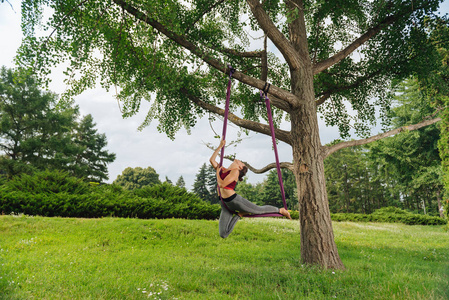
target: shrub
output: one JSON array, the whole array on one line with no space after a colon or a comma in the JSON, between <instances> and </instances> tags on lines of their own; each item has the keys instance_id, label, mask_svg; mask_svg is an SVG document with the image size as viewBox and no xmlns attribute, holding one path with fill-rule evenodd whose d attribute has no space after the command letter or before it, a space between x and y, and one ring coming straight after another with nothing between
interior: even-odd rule
<instances>
[{"instance_id":1,"label":"shrub","mask_svg":"<svg viewBox=\"0 0 449 300\"><path fill-rule=\"evenodd\" d=\"M193 194L188 192L184 189L167 184L163 184L132 192L115 185L106 185L94 186L72 177L65 173L56 171L46 171L30 175L22 175L0 186L0 212L5 214L16 213L23 213L29 215L96 218L108 216L146 218L177 218L200 219L215 219L219 216L220 206L207 204Z\"/></svg>"},{"instance_id":2,"label":"shrub","mask_svg":"<svg viewBox=\"0 0 449 300\"><path fill-rule=\"evenodd\" d=\"M396 207L385 207L377 210L371 214L367 215L365 214L351 214L349 213L345 214L341 213L335 214L331 214L332 221L343 221L366 222L376 222L399 223L403 223L409 225L443 225L447 223L446 220L439 217L424 215L414 214L401 209Z\"/></svg>"},{"instance_id":3,"label":"shrub","mask_svg":"<svg viewBox=\"0 0 449 300\"><path fill-rule=\"evenodd\" d=\"M166 202L165 213L171 215L176 215L180 218L195 219L213 219L218 218L220 211L220 206L217 204L212 205L199 198L196 194L188 192L185 188L178 187L165 182L161 184L143 188L134 191L134 194L140 197L158 199L159 201L163 200L167 200Z\"/></svg>"},{"instance_id":4,"label":"shrub","mask_svg":"<svg viewBox=\"0 0 449 300\"><path fill-rule=\"evenodd\" d=\"M388 207L383 207L373 212L372 215L384 215L388 214L401 215L406 215L411 213L397 207L391 206Z\"/></svg>"},{"instance_id":5,"label":"shrub","mask_svg":"<svg viewBox=\"0 0 449 300\"><path fill-rule=\"evenodd\" d=\"M372 221L372 219L371 215L362 214L342 213L338 213L334 214L331 214L331 219L334 221L343 221L362 222L368 222Z\"/></svg>"},{"instance_id":6,"label":"shrub","mask_svg":"<svg viewBox=\"0 0 449 300\"><path fill-rule=\"evenodd\" d=\"M297 220L299 219L299 211L295 211L289 210L290 214L292 219Z\"/></svg>"},{"instance_id":7,"label":"shrub","mask_svg":"<svg viewBox=\"0 0 449 300\"><path fill-rule=\"evenodd\" d=\"M37 172L32 175L24 174L14 177L5 183L7 190L14 191L21 191L26 193L35 194L59 193L82 194L89 192L89 184L78 178L72 177L68 172L53 170L54 171L45 170L47 171Z\"/></svg>"}]
</instances>

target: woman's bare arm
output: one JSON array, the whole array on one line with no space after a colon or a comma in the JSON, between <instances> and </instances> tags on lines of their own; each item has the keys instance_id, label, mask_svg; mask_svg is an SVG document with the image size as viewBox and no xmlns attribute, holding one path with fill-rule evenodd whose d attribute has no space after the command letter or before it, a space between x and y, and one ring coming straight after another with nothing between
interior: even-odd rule
<instances>
[{"instance_id":1,"label":"woman's bare arm","mask_svg":"<svg viewBox=\"0 0 449 300\"><path fill-rule=\"evenodd\" d=\"M226 142L225 140L222 140L218 148L215 150L210 159L210 162L214 169L217 170L219 168L219 164L216 161L217 156L219 152L224 146Z\"/></svg>"}]
</instances>

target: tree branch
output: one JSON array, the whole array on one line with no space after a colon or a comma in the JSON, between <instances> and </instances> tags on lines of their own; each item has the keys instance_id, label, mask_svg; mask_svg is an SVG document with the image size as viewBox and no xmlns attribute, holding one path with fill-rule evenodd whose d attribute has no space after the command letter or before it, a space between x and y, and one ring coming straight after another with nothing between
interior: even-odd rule
<instances>
[{"instance_id":1,"label":"tree branch","mask_svg":"<svg viewBox=\"0 0 449 300\"><path fill-rule=\"evenodd\" d=\"M257 169L252 166L246 162L242 161L248 168L248 169L254 173L259 174L265 173L266 172L277 167L276 164L277 163L271 163L264 167L260 169ZM289 170L293 171L293 164L288 162L281 162L280 165L281 168L289 169Z\"/></svg>"},{"instance_id":2,"label":"tree branch","mask_svg":"<svg viewBox=\"0 0 449 300\"><path fill-rule=\"evenodd\" d=\"M277 168L276 163L271 163L266 166L261 168L262 169L258 169L254 167L247 162L246 161L242 161L248 168L250 171L256 174L262 174L273 169ZM280 162L280 166L281 170L283 168L291 170L292 172L294 171L294 167L292 163L286 162ZM233 156L226 156L225 154L224 158L228 160L232 161L236 158ZM212 150L215 150L215 148L207 146Z\"/></svg>"},{"instance_id":3,"label":"tree branch","mask_svg":"<svg viewBox=\"0 0 449 300\"><path fill-rule=\"evenodd\" d=\"M229 54L236 56L248 58L259 57L263 57L264 53L264 51L259 51L241 52L237 51L233 49L226 48L219 52L221 52Z\"/></svg>"},{"instance_id":4,"label":"tree branch","mask_svg":"<svg viewBox=\"0 0 449 300\"><path fill-rule=\"evenodd\" d=\"M275 25L267 14L258 0L246 0L251 10L259 25L265 33L276 46L279 49L290 68L295 70L302 66L301 59L290 42Z\"/></svg>"},{"instance_id":5,"label":"tree branch","mask_svg":"<svg viewBox=\"0 0 449 300\"><path fill-rule=\"evenodd\" d=\"M197 22L199 22L203 17L203 16L211 11L220 4L224 2L226 0L220 0L218 1L209 7L208 7L202 11L202 12L192 23L190 28L193 28ZM186 31L187 32L189 31L189 27Z\"/></svg>"},{"instance_id":6,"label":"tree branch","mask_svg":"<svg viewBox=\"0 0 449 300\"><path fill-rule=\"evenodd\" d=\"M330 98L331 94L328 90L327 92L321 94L323 95L319 99L315 101L316 106L318 106L322 104L329 98Z\"/></svg>"},{"instance_id":7,"label":"tree branch","mask_svg":"<svg viewBox=\"0 0 449 300\"><path fill-rule=\"evenodd\" d=\"M322 146L322 154L324 158L328 157L331 154L339 150L349 147L363 145L397 134L404 131L411 131L419 129L436 123L442 120L440 117L428 120L415 124L405 126L379 134L365 139L348 141L343 142L330 146Z\"/></svg>"},{"instance_id":8,"label":"tree branch","mask_svg":"<svg viewBox=\"0 0 449 300\"><path fill-rule=\"evenodd\" d=\"M136 18L146 23L179 45L188 50L214 68L224 73L229 73L227 66L222 62L212 57L209 52L205 52L193 43L188 40L183 36L177 34L169 30L163 25L152 18L148 16L129 4L124 0L112 0L118 5L122 7L130 14ZM286 102L290 107L295 107L306 102L302 100L293 94L283 89L272 85L269 93ZM241 72L236 71L233 75L235 79L243 83L258 89L263 89L265 82L261 80L246 75Z\"/></svg>"},{"instance_id":9,"label":"tree branch","mask_svg":"<svg viewBox=\"0 0 449 300\"><path fill-rule=\"evenodd\" d=\"M345 86L339 86L332 88L329 89L315 95L321 98L316 101L315 102L317 106L318 106L324 103L333 93L348 90L359 86L366 82L367 80L371 79L377 75L381 73L382 70L378 70L366 76L357 78L353 83Z\"/></svg>"},{"instance_id":10,"label":"tree branch","mask_svg":"<svg viewBox=\"0 0 449 300\"><path fill-rule=\"evenodd\" d=\"M231 122L240 127L257 132L267 135L271 136L270 126L256 122L248 120L242 119L231 113L229 113L228 118ZM211 104L205 102L201 100L197 97L189 93L189 91L185 88L181 88L181 92L191 101L198 106L209 111L218 115L224 116L225 112L224 109L219 108ZM291 136L290 132L279 129L275 129L275 134L277 139L291 145Z\"/></svg>"},{"instance_id":11,"label":"tree branch","mask_svg":"<svg viewBox=\"0 0 449 300\"><path fill-rule=\"evenodd\" d=\"M14 9L13 5L7 0L1 0L1 4L2 3L6 1L10 6L14 13L16 13L16 11Z\"/></svg>"},{"instance_id":12,"label":"tree branch","mask_svg":"<svg viewBox=\"0 0 449 300\"><path fill-rule=\"evenodd\" d=\"M377 25L369 29L352 43L344 49L333 56L325 60L321 61L317 63L313 66L313 74L315 75L319 73L337 63L347 57L353 52L367 41L376 35L382 30L389 25L390 25L406 14L395 14L397 15L388 16ZM413 7L412 5L411 11L408 12L408 14L423 8L424 7Z\"/></svg>"},{"instance_id":13,"label":"tree branch","mask_svg":"<svg viewBox=\"0 0 449 300\"><path fill-rule=\"evenodd\" d=\"M268 65L267 46L267 36L265 33L264 40L264 50L261 57L261 65L262 63L261 71L261 75L260 79L263 81L267 81L268 75Z\"/></svg>"},{"instance_id":14,"label":"tree branch","mask_svg":"<svg viewBox=\"0 0 449 300\"><path fill-rule=\"evenodd\" d=\"M334 93L344 91L355 88L362 85L367 81L386 71L391 71L392 73L397 75L400 74L395 67L397 65L392 62L387 66L377 70L367 75L362 77L358 77L354 82L348 85L344 86L335 86L326 90L316 94L316 96L321 98L315 101L317 107L322 104ZM416 59L417 55L409 57L405 60L397 62L400 64L408 62L412 62ZM332 76L340 76L342 75L336 74L329 74Z\"/></svg>"}]
</instances>

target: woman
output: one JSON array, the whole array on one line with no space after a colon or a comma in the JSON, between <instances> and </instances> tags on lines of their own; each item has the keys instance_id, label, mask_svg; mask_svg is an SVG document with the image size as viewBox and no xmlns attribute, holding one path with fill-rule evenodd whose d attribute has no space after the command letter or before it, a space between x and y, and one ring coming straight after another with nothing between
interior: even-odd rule
<instances>
[{"instance_id":1,"label":"woman","mask_svg":"<svg viewBox=\"0 0 449 300\"><path fill-rule=\"evenodd\" d=\"M279 208L269 205L259 206L251 202L239 195L234 191L238 181L242 181L248 170L246 166L240 161L236 159L228 168L220 167L216 160L216 158L219 152L225 145L225 140L222 140L219 146L211 156L210 161L217 173L217 181L218 183L217 192L221 197L229 209L226 208L220 200L222 208L219 221L219 232L221 237L226 238L232 231L236 223L244 214L250 214L279 213L288 218L291 219L290 214L285 208ZM237 212L237 215L233 215L229 210Z\"/></svg>"}]
</instances>

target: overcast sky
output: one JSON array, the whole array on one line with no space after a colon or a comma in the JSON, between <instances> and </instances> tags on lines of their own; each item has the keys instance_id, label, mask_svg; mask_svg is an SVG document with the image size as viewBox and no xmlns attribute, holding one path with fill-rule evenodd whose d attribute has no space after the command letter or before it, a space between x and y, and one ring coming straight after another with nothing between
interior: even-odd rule
<instances>
[{"instance_id":1,"label":"overcast sky","mask_svg":"<svg viewBox=\"0 0 449 300\"><path fill-rule=\"evenodd\" d=\"M75 99L82 115L91 114L96 122L98 131L106 134L108 141L107 149L116 154L116 161L108 165L109 175L108 182L112 182L127 167L153 167L160 176L162 182L167 176L174 184L181 175L185 180L187 189L191 189L197 173L203 163L207 163L212 152L203 143L212 143L217 145L219 141L214 138L214 133L206 117L198 121L197 125L192 130L189 136L183 128L178 132L174 142L156 130L157 122L153 123L142 131L136 130L144 118L148 108L143 103L140 114L130 118L123 119L113 92L98 88L86 91ZM0 4L0 66L14 67L13 59L16 51L20 44L22 36L20 25L20 0L9 0L13 8L6 2ZM238 153L238 158L248 162L255 167L260 168L274 161L270 136L252 133L235 148L228 148L226 154ZM327 127L320 119L320 128L321 142L325 144L339 137L338 129ZM65 91L61 73L56 72L51 75L53 81L50 87L51 91L60 94ZM281 161L292 161L291 149L287 144L279 143L278 148ZM235 140L239 129L229 122L227 141ZM248 180L252 183L261 182L267 175L259 175L248 172ZM445 0L440 9L442 13L449 13L449 0ZM216 122L212 124L215 131L221 133L222 122ZM372 133L376 134L379 129L374 129ZM225 86L223 91L225 99Z\"/></svg>"}]
</instances>

